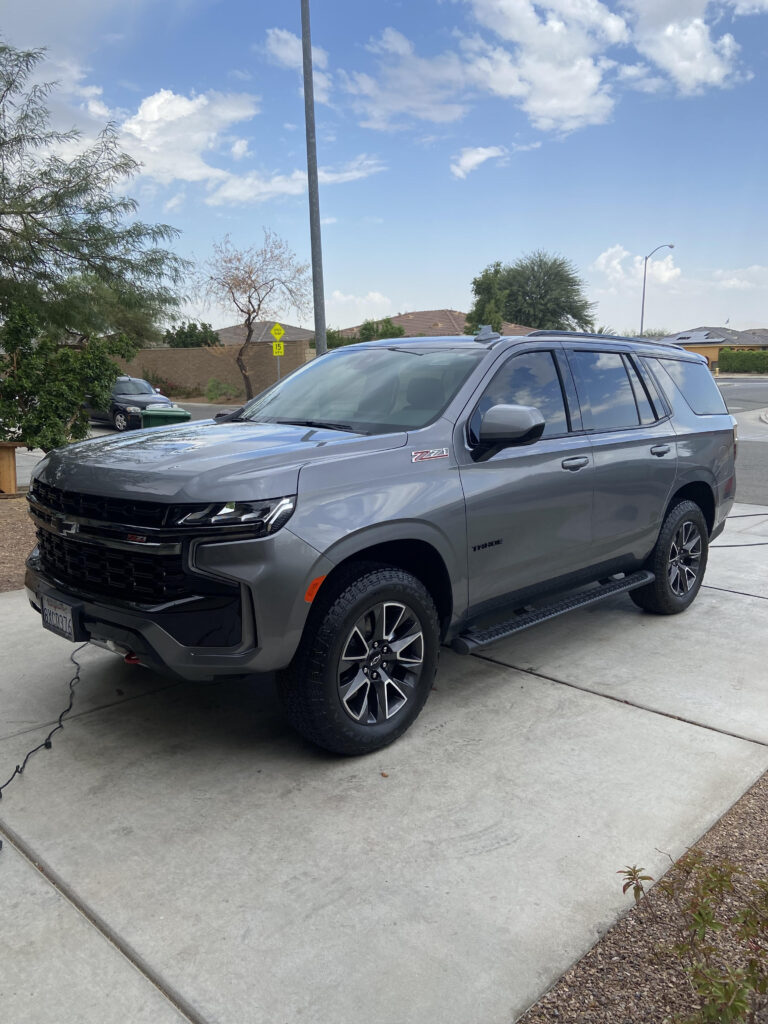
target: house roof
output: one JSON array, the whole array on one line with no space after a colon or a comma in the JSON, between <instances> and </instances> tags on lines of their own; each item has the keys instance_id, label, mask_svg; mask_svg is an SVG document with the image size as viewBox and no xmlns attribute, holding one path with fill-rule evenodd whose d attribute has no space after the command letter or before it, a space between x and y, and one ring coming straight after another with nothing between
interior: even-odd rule
<instances>
[{"instance_id":1,"label":"house roof","mask_svg":"<svg viewBox=\"0 0 768 1024\"><path fill-rule=\"evenodd\" d=\"M236 346L241 345L245 342L246 334L246 327L241 323L229 327L221 328L216 331L222 344L226 346ZM281 321L281 325L285 332L281 340L286 341L307 341L314 338L314 331L301 328ZM274 339L270 332L276 321L261 321L255 323L252 340L254 343L263 342L271 343Z\"/></svg>"},{"instance_id":2,"label":"house roof","mask_svg":"<svg viewBox=\"0 0 768 1024\"><path fill-rule=\"evenodd\" d=\"M703 326L684 331L661 340L665 342L677 344L686 347L709 346L729 346L768 347L768 329L753 329L749 331L738 331L728 328L716 328Z\"/></svg>"},{"instance_id":3,"label":"house roof","mask_svg":"<svg viewBox=\"0 0 768 1024\"><path fill-rule=\"evenodd\" d=\"M439 310L423 310L394 315L389 318L395 325L403 328L407 337L423 336L428 337L455 336L464 334L467 314L452 309L441 309ZM524 335L530 333L531 328L509 323L503 323L500 331L501 335ZM341 335L348 336L357 334L362 324L340 330Z\"/></svg>"}]
</instances>

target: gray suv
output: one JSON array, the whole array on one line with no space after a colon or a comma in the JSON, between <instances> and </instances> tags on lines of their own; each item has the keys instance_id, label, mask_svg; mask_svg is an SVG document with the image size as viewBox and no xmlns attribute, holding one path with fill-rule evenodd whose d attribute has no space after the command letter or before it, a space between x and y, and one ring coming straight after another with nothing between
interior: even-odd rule
<instances>
[{"instance_id":1,"label":"gray suv","mask_svg":"<svg viewBox=\"0 0 768 1024\"><path fill-rule=\"evenodd\" d=\"M476 338L396 339L340 348L302 367L231 415L217 420L85 441L50 453L35 470L28 497L39 543L26 563L29 598L47 628L75 642L90 641L137 663L190 680L276 671L290 721L305 737L339 754L361 754L387 745L411 725L429 695L442 643L466 654L550 617L624 591L645 611L670 615L688 608L703 582L709 541L720 533L735 496L735 425L703 360L680 348L620 338L545 332L507 339L484 328Z\"/></svg>"}]
</instances>

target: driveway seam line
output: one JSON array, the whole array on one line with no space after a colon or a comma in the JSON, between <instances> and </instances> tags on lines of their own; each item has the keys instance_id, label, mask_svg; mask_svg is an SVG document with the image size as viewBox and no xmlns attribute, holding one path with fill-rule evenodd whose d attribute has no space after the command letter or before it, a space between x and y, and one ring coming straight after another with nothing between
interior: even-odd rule
<instances>
[{"instance_id":1,"label":"driveway seam line","mask_svg":"<svg viewBox=\"0 0 768 1024\"><path fill-rule=\"evenodd\" d=\"M73 712L67 717L67 721L71 723L83 717L105 710L176 688L183 686L184 682L173 682L165 686L143 693L117 699L111 702L77 712ZM33 732L40 729L45 729L56 723L57 717L49 721L35 724L10 734L0 736L0 744L7 740Z\"/></svg>"},{"instance_id":2,"label":"driveway seam line","mask_svg":"<svg viewBox=\"0 0 768 1024\"><path fill-rule=\"evenodd\" d=\"M180 992L146 961L144 957L110 926L105 919L84 900L77 893L43 858L39 857L20 835L0 818L0 833L21 856L42 875L45 880L120 954L181 1014L192 1024L212 1024Z\"/></svg>"},{"instance_id":3,"label":"driveway seam line","mask_svg":"<svg viewBox=\"0 0 768 1024\"><path fill-rule=\"evenodd\" d=\"M768 596L752 594L727 588L715 586L716 585L703 584L703 589L710 589L722 592L731 593L740 596L744 596L764 600L768 600Z\"/></svg>"},{"instance_id":4,"label":"driveway seam line","mask_svg":"<svg viewBox=\"0 0 768 1024\"><path fill-rule=\"evenodd\" d=\"M476 653L471 656L505 668L509 668L539 678L624 705L656 715L743 741L768 748L768 741L764 741L702 723L629 700L601 692L582 685L570 682L529 669L511 665L486 655Z\"/></svg>"}]
</instances>

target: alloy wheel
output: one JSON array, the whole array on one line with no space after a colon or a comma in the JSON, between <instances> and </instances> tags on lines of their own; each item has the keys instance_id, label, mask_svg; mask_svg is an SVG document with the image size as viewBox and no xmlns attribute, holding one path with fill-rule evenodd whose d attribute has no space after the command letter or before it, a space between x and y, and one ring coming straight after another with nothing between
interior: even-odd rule
<instances>
[{"instance_id":1,"label":"alloy wheel","mask_svg":"<svg viewBox=\"0 0 768 1024\"><path fill-rule=\"evenodd\" d=\"M399 602L383 601L372 606L358 618L343 644L338 669L338 691L344 711L356 722L363 725L378 725L391 719L405 708L422 674L425 654L423 629L416 613L407 605Z\"/></svg>"},{"instance_id":2,"label":"alloy wheel","mask_svg":"<svg viewBox=\"0 0 768 1024\"><path fill-rule=\"evenodd\" d=\"M668 577L670 588L676 596L682 597L688 594L698 579L703 546L701 534L696 524L686 519L678 528L671 544L668 562Z\"/></svg>"}]
</instances>

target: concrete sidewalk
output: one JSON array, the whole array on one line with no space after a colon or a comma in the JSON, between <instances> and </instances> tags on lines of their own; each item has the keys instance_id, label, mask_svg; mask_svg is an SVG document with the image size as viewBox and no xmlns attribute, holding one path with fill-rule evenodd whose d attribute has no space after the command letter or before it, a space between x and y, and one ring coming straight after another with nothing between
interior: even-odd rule
<instances>
[{"instance_id":1,"label":"concrete sidewalk","mask_svg":"<svg viewBox=\"0 0 768 1024\"><path fill-rule=\"evenodd\" d=\"M18 1024L160 1022L368 1024L509 1024L609 927L626 905L616 871L630 862L654 873L699 837L768 766L768 508L740 505L711 553L705 588L688 614L668 619L646 616L623 597L553 621L466 659L444 651L435 690L416 725L395 746L368 758L339 761L301 742L285 725L270 680L199 686L171 683L95 649L85 651L74 716L6 792L1 804L0 999L4 1018ZM0 595L2 680L0 684L0 783L43 735L67 702L70 645L44 632L21 592Z\"/></svg>"}]
</instances>

